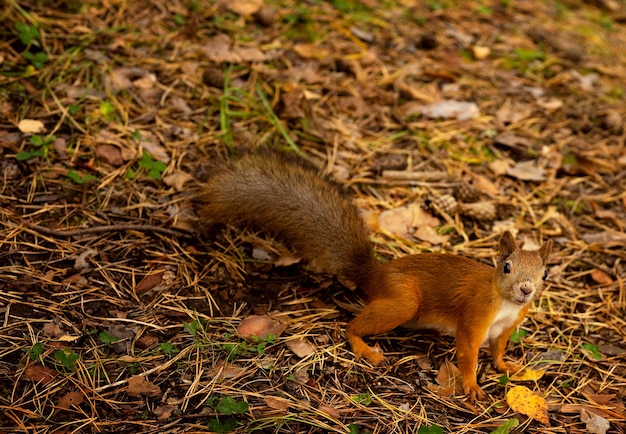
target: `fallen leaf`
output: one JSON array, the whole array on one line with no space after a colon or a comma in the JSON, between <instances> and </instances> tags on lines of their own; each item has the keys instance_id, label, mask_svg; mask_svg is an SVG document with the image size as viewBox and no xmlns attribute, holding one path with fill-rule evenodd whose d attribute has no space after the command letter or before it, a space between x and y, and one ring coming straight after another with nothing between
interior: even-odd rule
<instances>
[{"instance_id":1,"label":"fallen leaf","mask_svg":"<svg viewBox=\"0 0 626 434\"><path fill-rule=\"evenodd\" d=\"M120 148L116 146L108 144L102 144L97 146L95 151L96 157L102 160L106 163L115 167L118 167L124 164L124 162Z\"/></svg>"},{"instance_id":2,"label":"fallen leaf","mask_svg":"<svg viewBox=\"0 0 626 434\"><path fill-rule=\"evenodd\" d=\"M588 412L583 408L580 412L581 421L585 423L586 425L587 432L593 434L606 434L606 433L610 427L609 421L602 417L598 415Z\"/></svg>"},{"instance_id":3,"label":"fallen leaf","mask_svg":"<svg viewBox=\"0 0 626 434\"><path fill-rule=\"evenodd\" d=\"M39 365L29 365L24 371L24 377L37 383L45 385L50 383L57 375L57 371L47 367Z\"/></svg>"},{"instance_id":4,"label":"fallen leaf","mask_svg":"<svg viewBox=\"0 0 626 434\"><path fill-rule=\"evenodd\" d=\"M228 362L224 361L210 369L207 374L209 377L213 378L217 377L221 380L224 379L235 378L246 372L246 369Z\"/></svg>"},{"instance_id":5,"label":"fallen leaf","mask_svg":"<svg viewBox=\"0 0 626 434\"><path fill-rule=\"evenodd\" d=\"M546 179L546 170L538 166L536 160L529 160L516 163L515 165L507 170L507 174L518 179L526 181L542 181Z\"/></svg>"},{"instance_id":6,"label":"fallen leaf","mask_svg":"<svg viewBox=\"0 0 626 434\"><path fill-rule=\"evenodd\" d=\"M146 349L154 346L158 344L160 341L158 337L150 335L144 335L140 337L135 341L135 346L141 349Z\"/></svg>"},{"instance_id":7,"label":"fallen leaf","mask_svg":"<svg viewBox=\"0 0 626 434\"><path fill-rule=\"evenodd\" d=\"M511 381L537 381L542 378L546 371L542 370L535 370L527 368L511 376Z\"/></svg>"},{"instance_id":8,"label":"fallen leaf","mask_svg":"<svg viewBox=\"0 0 626 434\"><path fill-rule=\"evenodd\" d=\"M318 410L328 415L333 418L338 419L339 419L340 415L340 412L336 408L321 404L318 408Z\"/></svg>"},{"instance_id":9,"label":"fallen leaf","mask_svg":"<svg viewBox=\"0 0 626 434\"><path fill-rule=\"evenodd\" d=\"M519 104L517 103L513 105L510 100L506 100L504 104L496 111L496 118L501 122L505 124L513 124L518 122L529 117L532 112L532 110L528 105L524 104Z\"/></svg>"},{"instance_id":10,"label":"fallen leaf","mask_svg":"<svg viewBox=\"0 0 626 434\"><path fill-rule=\"evenodd\" d=\"M84 401L84 396L82 392L78 391L70 392L59 399L57 406L60 410L61 409L69 410L72 405L79 405Z\"/></svg>"},{"instance_id":11,"label":"fallen leaf","mask_svg":"<svg viewBox=\"0 0 626 434\"><path fill-rule=\"evenodd\" d=\"M61 327L53 321L44 324L42 328L42 332L48 337L55 338L57 338L64 335L65 333Z\"/></svg>"},{"instance_id":12,"label":"fallen leaf","mask_svg":"<svg viewBox=\"0 0 626 434\"><path fill-rule=\"evenodd\" d=\"M590 273L591 278L597 283L603 285L607 285L613 283L613 280L611 276L605 272L600 269L596 268Z\"/></svg>"},{"instance_id":13,"label":"fallen leaf","mask_svg":"<svg viewBox=\"0 0 626 434\"><path fill-rule=\"evenodd\" d=\"M436 377L437 383L441 386L437 393L441 396L452 396L456 391L460 391L462 387L462 376L460 371L456 365L448 360L446 360L440 367Z\"/></svg>"},{"instance_id":14,"label":"fallen leaf","mask_svg":"<svg viewBox=\"0 0 626 434\"><path fill-rule=\"evenodd\" d=\"M293 265L298 263L303 259L287 255L282 255L274 262L274 266L279 267L285 267Z\"/></svg>"},{"instance_id":15,"label":"fallen leaf","mask_svg":"<svg viewBox=\"0 0 626 434\"><path fill-rule=\"evenodd\" d=\"M526 148L532 147L533 143L527 138L508 132L498 134L498 135L494 137L494 143L502 145L515 149L522 150Z\"/></svg>"},{"instance_id":16,"label":"fallen leaf","mask_svg":"<svg viewBox=\"0 0 626 434\"><path fill-rule=\"evenodd\" d=\"M139 375L134 375L128 379L128 383L127 394L130 396L155 396L161 393L160 388L152 382L148 380L144 377Z\"/></svg>"},{"instance_id":17,"label":"fallen leaf","mask_svg":"<svg viewBox=\"0 0 626 434\"><path fill-rule=\"evenodd\" d=\"M306 357L315 353L313 346L304 339L297 339L293 340L290 340L286 342L287 347L297 356L300 358Z\"/></svg>"},{"instance_id":18,"label":"fallen leaf","mask_svg":"<svg viewBox=\"0 0 626 434\"><path fill-rule=\"evenodd\" d=\"M254 14L262 8L264 4L263 0L227 0L219 2L221 4L225 4L228 10L237 14L246 16Z\"/></svg>"},{"instance_id":19,"label":"fallen leaf","mask_svg":"<svg viewBox=\"0 0 626 434\"><path fill-rule=\"evenodd\" d=\"M163 182L167 185L174 188L176 191L181 192L186 191L184 184L194 179L192 176L186 173L178 171L163 177Z\"/></svg>"},{"instance_id":20,"label":"fallen leaf","mask_svg":"<svg viewBox=\"0 0 626 434\"><path fill-rule=\"evenodd\" d=\"M80 254L75 260L74 267L75 270L82 270L87 269L93 267L86 259L96 256L98 253L98 251L94 249L88 249Z\"/></svg>"},{"instance_id":21,"label":"fallen leaf","mask_svg":"<svg viewBox=\"0 0 626 434\"><path fill-rule=\"evenodd\" d=\"M277 337L285 330L285 326L266 315L252 315L242 320L237 329L237 333L241 338L246 339L253 337L264 338L268 337L269 335L273 335Z\"/></svg>"},{"instance_id":22,"label":"fallen leaf","mask_svg":"<svg viewBox=\"0 0 626 434\"><path fill-rule=\"evenodd\" d=\"M171 158L167 151L161 144L157 136L151 132L143 130L140 131L141 137L139 141L142 148L153 156L157 160L167 164L171 159Z\"/></svg>"},{"instance_id":23,"label":"fallen leaf","mask_svg":"<svg viewBox=\"0 0 626 434\"><path fill-rule=\"evenodd\" d=\"M153 412L157 417L158 420L165 420L171 417L174 412L178 412L178 405L167 404L166 405L162 405L157 407L153 410Z\"/></svg>"},{"instance_id":24,"label":"fallen leaf","mask_svg":"<svg viewBox=\"0 0 626 434\"><path fill-rule=\"evenodd\" d=\"M432 119L437 119L441 118L446 119L455 119L461 121L473 119L477 118L480 114L479 108L474 102L470 102L451 100L444 100L446 101L436 102L422 106L419 110L420 113L425 116Z\"/></svg>"},{"instance_id":25,"label":"fallen leaf","mask_svg":"<svg viewBox=\"0 0 626 434\"><path fill-rule=\"evenodd\" d=\"M154 288L161 284L163 279L163 274L165 270L161 269L154 273L149 274L144 277L136 286L135 291L137 294L141 294Z\"/></svg>"},{"instance_id":26,"label":"fallen leaf","mask_svg":"<svg viewBox=\"0 0 626 434\"><path fill-rule=\"evenodd\" d=\"M293 46L293 51L301 57L307 59L322 59L326 58L330 56L330 52L326 49L314 44L308 43L300 43Z\"/></svg>"},{"instance_id":27,"label":"fallen leaf","mask_svg":"<svg viewBox=\"0 0 626 434\"><path fill-rule=\"evenodd\" d=\"M604 248L617 247L623 247L626 243L626 234L619 232L610 230L596 233L589 233L582 235L582 239L588 244L597 244L603 246Z\"/></svg>"},{"instance_id":28,"label":"fallen leaf","mask_svg":"<svg viewBox=\"0 0 626 434\"><path fill-rule=\"evenodd\" d=\"M440 235L433 227L429 226L420 226L417 230L413 232L413 236L420 240L427 242L433 246L443 244L447 242L450 237L449 235Z\"/></svg>"},{"instance_id":29,"label":"fallen leaf","mask_svg":"<svg viewBox=\"0 0 626 434\"><path fill-rule=\"evenodd\" d=\"M270 408L274 410L278 410L284 412L288 410L289 406L289 402L285 399L271 396L268 396L263 398L265 402Z\"/></svg>"},{"instance_id":30,"label":"fallen leaf","mask_svg":"<svg viewBox=\"0 0 626 434\"><path fill-rule=\"evenodd\" d=\"M488 57L490 53L490 49L489 47L481 46L473 46L472 49L472 53L475 59L480 60L482 60Z\"/></svg>"},{"instance_id":31,"label":"fallen leaf","mask_svg":"<svg viewBox=\"0 0 626 434\"><path fill-rule=\"evenodd\" d=\"M412 206L403 206L381 212L378 218L378 227L396 236L403 237L410 233L413 227L414 207Z\"/></svg>"},{"instance_id":32,"label":"fallen leaf","mask_svg":"<svg viewBox=\"0 0 626 434\"><path fill-rule=\"evenodd\" d=\"M549 426L548 405L545 399L531 391L531 390L524 386L515 386L507 392L506 397L507 404L511 407L512 410L525 415L547 426Z\"/></svg>"},{"instance_id":33,"label":"fallen leaf","mask_svg":"<svg viewBox=\"0 0 626 434\"><path fill-rule=\"evenodd\" d=\"M18 124L18 128L22 133L29 134L37 134L45 132L46 129L44 124L42 121L30 119L22 119Z\"/></svg>"}]
</instances>

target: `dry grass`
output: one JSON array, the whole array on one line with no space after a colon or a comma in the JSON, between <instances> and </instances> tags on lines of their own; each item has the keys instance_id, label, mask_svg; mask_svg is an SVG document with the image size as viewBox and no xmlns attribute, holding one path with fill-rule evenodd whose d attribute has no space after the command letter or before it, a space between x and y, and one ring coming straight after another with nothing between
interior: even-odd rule
<instances>
[{"instance_id":1,"label":"dry grass","mask_svg":"<svg viewBox=\"0 0 626 434\"><path fill-rule=\"evenodd\" d=\"M0 432L51 433L88 432L207 432L211 421L235 419L240 431L400 433L438 424L446 432L487 433L513 418L520 419L519 431L550 433L585 432L580 413L582 407L611 421L611 432L625 432L626 357L624 265L626 165L624 95L626 84L626 30L622 13L579 2L468 2L461 8L450 2L406 2L402 8L381 0L330 2L268 1L273 17L243 18L211 2L114 1L94 2L10 0L0 16L0 133L0 313ZM252 245L273 252L276 246L253 234L231 228L197 236L187 188L179 185L204 159L258 146L288 147L289 142L321 165L354 192L358 206L373 214L420 202L427 195L453 194L460 182L476 187L497 209L494 219L482 221L455 212L440 217L439 233L451 236L442 247L380 227L371 236L382 259L430 249L452 251L488 262L495 256L498 223L519 231L518 240L534 244L551 237L556 242L546 289L522 327L528 334L509 348L508 357L547 371L541 379L525 384L549 402L551 428L509 410L504 397L513 382L502 386L486 352L480 354L479 379L490 399L472 406L460 396L447 396L436 383L440 368L456 358L451 337L400 330L370 339L390 356L387 366L375 368L354 359L342 335L360 300L330 277L311 274L297 266L278 268L252 257ZM435 120L405 114L411 103L446 99L477 102L481 115L471 120ZM268 313L287 328L278 338L249 344L236 337L236 326L249 315ZM546 171L543 181L527 181L497 173L493 162L533 160ZM40 120L46 127L39 135L56 139L39 146L17 126L22 119ZM40 27L29 45L19 41L17 22ZM298 358L287 344L302 338L313 346L313 354ZM249 404L239 415L216 414L215 408L224 397L223 405ZM483 61L472 58L472 45L489 46L492 54ZM23 52L48 54L40 70ZM498 144L495 134L516 133L517 141ZM18 161L16 154L44 149L46 154ZM400 158L409 169L389 163ZM144 150L156 159L141 159Z\"/></svg>"}]
</instances>

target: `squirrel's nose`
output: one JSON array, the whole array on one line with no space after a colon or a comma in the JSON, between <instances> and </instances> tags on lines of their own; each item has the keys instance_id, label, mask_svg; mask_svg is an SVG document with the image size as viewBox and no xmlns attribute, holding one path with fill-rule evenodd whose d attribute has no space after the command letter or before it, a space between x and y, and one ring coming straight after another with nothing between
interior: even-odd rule
<instances>
[{"instance_id":1,"label":"squirrel's nose","mask_svg":"<svg viewBox=\"0 0 626 434\"><path fill-rule=\"evenodd\" d=\"M532 293L532 286L528 283L522 283L520 287L521 292L525 295L528 295Z\"/></svg>"}]
</instances>

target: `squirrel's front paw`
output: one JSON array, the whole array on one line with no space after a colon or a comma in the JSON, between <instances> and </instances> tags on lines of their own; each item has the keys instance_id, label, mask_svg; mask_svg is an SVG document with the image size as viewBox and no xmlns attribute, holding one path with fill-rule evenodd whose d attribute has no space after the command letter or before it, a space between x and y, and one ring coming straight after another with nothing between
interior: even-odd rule
<instances>
[{"instance_id":1,"label":"squirrel's front paw","mask_svg":"<svg viewBox=\"0 0 626 434\"><path fill-rule=\"evenodd\" d=\"M516 373L522 370L524 367L523 365L513 362L508 362L500 361L500 362L496 364L495 369L496 368L498 372L512 374Z\"/></svg>"},{"instance_id":2,"label":"squirrel's front paw","mask_svg":"<svg viewBox=\"0 0 626 434\"><path fill-rule=\"evenodd\" d=\"M468 385L464 385L464 393L469 396L469 398L470 402L474 402L478 399L483 400L486 396L486 395L482 389L478 384L472 384Z\"/></svg>"},{"instance_id":3,"label":"squirrel's front paw","mask_svg":"<svg viewBox=\"0 0 626 434\"><path fill-rule=\"evenodd\" d=\"M360 351L361 352L356 354L358 359L362 357L370 361L371 365L377 366L381 364L385 361L385 357L382 351L379 347L371 347L368 346Z\"/></svg>"}]
</instances>

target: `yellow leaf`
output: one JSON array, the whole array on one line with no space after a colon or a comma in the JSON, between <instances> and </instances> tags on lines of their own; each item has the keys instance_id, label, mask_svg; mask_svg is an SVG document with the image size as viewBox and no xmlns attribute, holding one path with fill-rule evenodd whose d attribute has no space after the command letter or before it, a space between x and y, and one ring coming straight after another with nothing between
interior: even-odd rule
<instances>
[{"instance_id":1,"label":"yellow leaf","mask_svg":"<svg viewBox=\"0 0 626 434\"><path fill-rule=\"evenodd\" d=\"M545 425L549 425L548 409L548 405L545 399L533 393L531 390L524 386L515 386L509 390L506 396L506 400L511 409L517 412L525 415Z\"/></svg>"},{"instance_id":2,"label":"yellow leaf","mask_svg":"<svg viewBox=\"0 0 626 434\"><path fill-rule=\"evenodd\" d=\"M512 381L536 381L543 377L546 371L542 370L535 370L527 368L520 372L515 374L511 378Z\"/></svg>"}]
</instances>

